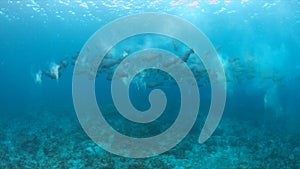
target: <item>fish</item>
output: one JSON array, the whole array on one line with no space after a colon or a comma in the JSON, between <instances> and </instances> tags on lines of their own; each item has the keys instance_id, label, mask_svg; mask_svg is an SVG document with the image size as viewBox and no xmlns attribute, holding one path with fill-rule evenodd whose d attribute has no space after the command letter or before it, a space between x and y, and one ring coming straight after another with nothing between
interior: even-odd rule
<instances>
[{"instance_id":1,"label":"fish","mask_svg":"<svg viewBox=\"0 0 300 169\"><path fill-rule=\"evenodd\" d=\"M63 59L65 60L61 60L59 65L61 65L59 66L65 68L69 65L68 64L67 60Z\"/></svg>"},{"instance_id":2,"label":"fish","mask_svg":"<svg viewBox=\"0 0 300 169\"><path fill-rule=\"evenodd\" d=\"M178 46L175 40L172 41L174 51L178 51Z\"/></svg>"},{"instance_id":3,"label":"fish","mask_svg":"<svg viewBox=\"0 0 300 169\"><path fill-rule=\"evenodd\" d=\"M154 88L162 85L164 83L160 82L150 82L148 83L147 84L147 88Z\"/></svg>"},{"instance_id":4,"label":"fish","mask_svg":"<svg viewBox=\"0 0 300 169\"><path fill-rule=\"evenodd\" d=\"M71 56L71 65L75 65L80 52L78 50L76 53Z\"/></svg>"},{"instance_id":5,"label":"fish","mask_svg":"<svg viewBox=\"0 0 300 169\"><path fill-rule=\"evenodd\" d=\"M185 62L187 62L188 58L189 60L190 55L194 53L194 51L195 50L191 49L187 51L182 55L181 59Z\"/></svg>"},{"instance_id":6,"label":"fish","mask_svg":"<svg viewBox=\"0 0 300 169\"><path fill-rule=\"evenodd\" d=\"M40 69L35 75L35 83L37 84L41 84L42 82L42 72Z\"/></svg>"},{"instance_id":7,"label":"fish","mask_svg":"<svg viewBox=\"0 0 300 169\"><path fill-rule=\"evenodd\" d=\"M123 50L122 58L123 57L127 57L129 54L130 50L126 48L126 49Z\"/></svg>"},{"instance_id":8,"label":"fish","mask_svg":"<svg viewBox=\"0 0 300 169\"><path fill-rule=\"evenodd\" d=\"M42 71L42 75L46 76L52 79L58 79L58 75L48 70L44 71Z\"/></svg>"},{"instance_id":9,"label":"fish","mask_svg":"<svg viewBox=\"0 0 300 169\"><path fill-rule=\"evenodd\" d=\"M110 53L107 53L104 57L104 59L111 58L114 56Z\"/></svg>"},{"instance_id":10,"label":"fish","mask_svg":"<svg viewBox=\"0 0 300 169\"><path fill-rule=\"evenodd\" d=\"M222 47L222 46L220 45L215 48L218 53L221 49Z\"/></svg>"},{"instance_id":11,"label":"fish","mask_svg":"<svg viewBox=\"0 0 300 169\"><path fill-rule=\"evenodd\" d=\"M51 63L50 68L47 70L40 71L42 72L41 74L48 77L52 79L56 79L56 80L60 78L62 74L62 72L65 67L64 68L61 64Z\"/></svg>"},{"instance_id":12,"label":"fish","mask_svg":"<svg viewBox=\"0 0 300 169\"><path fill-rule=\"evenodd\" d=\"M240 58L236 57L231 57L227 60L231 63L232 63L236 62L240 60Z\"/></svg>"},{"instance_id":13,"label":"fish","mask_svg":"<svg viewBox=\"0 0 300 169\"><path fill-rule=\"evenodd\" d=\"M120 63L125 57L123 57L118 59L108 58L104 59L101 64L101 67L105 68L109 68L115 66L115 65Z\"/></svg>"},{"instance_id":14,"label":"fish","mask_svg":"<svg viewBox=\"0 0 300 169\"><path fill-rule=\"evenodd\" d=\"M113 76L109 74L106 76L106 80L111 81L112 81L112 78Z\"/></svg>"},{"instance_id":15,"label":"fish","mask_svg":"<svg viewBox=\"0 0 300 169\"><path fill-rule=\"evenodd\" d=\"M107 59L104 59L100 66L104 68L108 68L113 66L117 64L117 60L115 59L109 58L105 58Z\"/></svg>"}]
</instances>

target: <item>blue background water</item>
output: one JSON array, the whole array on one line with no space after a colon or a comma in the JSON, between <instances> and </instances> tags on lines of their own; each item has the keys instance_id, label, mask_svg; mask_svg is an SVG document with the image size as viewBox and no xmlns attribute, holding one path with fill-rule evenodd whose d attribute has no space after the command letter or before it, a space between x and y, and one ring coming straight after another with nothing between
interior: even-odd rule
<instances>
[{"instance_id":1,"label":"blue background water","mask_svg":"<svg viewBox=\"0 0 300 169\"><path fill-rule=\"evenodd\" d=\"M298 134L300 114L300 80L296 80L300 75L300 71L295 68L300 65L300 4L299 0L281 1L262 1L258 0L240 1L202 1L193 6L193 1L102 1L69 1L65 0L45 1L34 0L14 1L0 1L0 74L1 80L0 111L2 120L23 118L40 107L46 107L55 114L53 107L66 106L70 112L66 115L75 116L72 99L72 68L69 67L59 80L54 80L43 78L42 84L36 84L34 80L35 73L39 70L48 68L51 62L56 62L79 51L91 35L97 30L114 19L131 14L146 12L163 12L181 17L191 22L204 32L212 42L214 46L222 46L218 53L225 61L229 58L235 56L245 60L250 55L256 57L255 69L259 70L254 79L242 81L236 80L228 84L228 96L224 116L236 119L250 121L264 125L268 125L275 128L279 127L294 135ZM264 98L269 90L276 86L274 97L278 96L278 100L274 99L271 105L276 111L282 107L283 114L278 118L273 116L274 110L266 110ZM274 83L274 78L283 78L281 83ZM271 74L271 78L262 78L262 74ZM210 100L209 95L203 99ZM207 88L201 88L204 93ZM206 102L203 107L210 105ZM143 101L137 104L144 105Z\"/></svg>"}]
</instances>

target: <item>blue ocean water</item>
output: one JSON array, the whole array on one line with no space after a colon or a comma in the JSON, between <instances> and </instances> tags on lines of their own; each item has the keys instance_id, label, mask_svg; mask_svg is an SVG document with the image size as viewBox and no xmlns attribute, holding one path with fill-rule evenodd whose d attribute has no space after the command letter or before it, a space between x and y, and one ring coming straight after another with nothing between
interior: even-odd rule
<instances>
[{"instance_id":1,"label":"blue ocean water","mask_svg":"<svg viewBox=\"0 0 300 169\"><path fill-rule=\"evenodd\" d=\"M300 168L300 134L299 130L300 108L300 47L300 2L296 0L285 1L279 0L270 1L250 0L217 0L125 1L45 0L2 0L0 4L0 75L1 79L0 112L0 168ZM227 96L223 117L215 133L203 144L198 144L198 138L210 105L211 95L210 85L212 81L207 79L207 69L197 80L201 98L198 118L193 128L184 140L167 152L150 158L132 159L119 156L107 152L97 145L86 135L77 118L72 99L72 80L74 68L72 56L76 56L90 37L99 29L117 18L145 12L157 12L170 14L183 18L196 26L207 36L214 46L222 63L226 74ZM110 92L111 76L114 68L109 68L98 74L95 81L97 101L107 120L117 131L133 137L149 137L165 131L176 119L180 105L180 92L174 80L164 72L149 70L136 76L130 86L130 99L136 108L143 111L149 108L148 94L155 88L161 88L167 95L168 103L162 116L156 121L149 124L140 124L132 123L120 115L114 106ZM148 34L128 38L110 50L111 57L126 56L146 48L162 48L180 56L191 48L169 37ZM51 79L44 72L40 80L36 78L39 71L46 71L61 63L65 60L68 64L57 79ZM191 68L195 63L195 54L192 54L187 63ZM123 25L129 29L132 25Z\"/></svg>"}]
</instances>

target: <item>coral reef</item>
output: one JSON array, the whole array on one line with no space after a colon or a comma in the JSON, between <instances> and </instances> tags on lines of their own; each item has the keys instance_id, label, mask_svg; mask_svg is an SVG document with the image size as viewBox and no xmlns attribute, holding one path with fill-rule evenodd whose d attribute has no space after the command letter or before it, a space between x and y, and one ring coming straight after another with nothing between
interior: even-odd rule
<instances>
[{"instance_id":1,"label":"coral reef","mask_svg":"<svg viewBox=\"0 0 300 169\"><path fill-rule=\"evenodd\" d=\"M87 137L81 128L75 116L69 115L64 111L69 109L61 109L62 113L51 113L51 111L42 109L38 116L31 113L34 117L25 120L21 118L17 118L12 121L2 122L2 128L0 134L0 168L91 168L110 169L114 168L143 169L153 168L162 169L168 169L173 168L177 169L190 168L296 168L300 168L300 135L283 131L271 131L268 127L255 125L249 122L234 120L227 118L223 119L213 136L203 144L197 144L198 132L192 132L181 142L177 146L166 152L158 156L144 159L130 159L117 156L103 150Z\"/></svg>"}]
</instances>

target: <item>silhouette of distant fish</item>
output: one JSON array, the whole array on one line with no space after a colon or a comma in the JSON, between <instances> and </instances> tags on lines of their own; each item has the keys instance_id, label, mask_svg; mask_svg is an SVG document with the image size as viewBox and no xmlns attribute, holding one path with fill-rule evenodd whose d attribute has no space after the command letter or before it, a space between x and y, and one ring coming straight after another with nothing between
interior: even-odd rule
<instances>
[{"instance_id":1,"label":"silhouette of distant fish","mask_svg":"<svg viewBox=\"0 0 300 169\"><path fill-rule=\"evenodd\" d=\"M223 62L226 64L226 82L240 82L246 80L251 80L257 78L262 78L262 80L269 80L276 84L284 84L284 75L280 74L279 70L275 69L269 73L269 71L263 71L258 72L258 70L255 65L257 60L257 58L251 55L245 58L235 56L227 57L229 58ZM198 61L193 58L190 59L191 54L195 53L193 49L189 49L183 53L180 57L182 61L187 63L201 87L206 85L210 83L214 83L218 82L218 74L211 72L210 68L206 68L200 65L199 65ZM96 74L105 74L106 80L112 81L113 74L115 67L123 61L126 57L130 57L129 55L130 49L125 49L122 54L121 52L118 58L111 53L107 53L97 69ZM68 67L69 63L73 66L77 61L79 52L76 53L67 58L62 59L58 64L52 64L48 70L43 70L39 72L35 78L36 82L40 84L42 76L45 76L52 79L56 79L60 78L62 74L64 69ZM157 62L167 68L172 69L174 65L181 64L175 60L171 59L167 60L161 63L162 58L163 60L163 55L156 56L152 55L144 55L139 62L134 65L132 65L125 63L125 71L116 73L116 78L128 78L128 71L130 71L132 66L140 66L146 62ZM177 85L172 82L170 84L170 79L168 76L164 77L158 76L158 72L146 72L138 81L138 83L145 83L145 87L149 88L153 88L164 85ZM204 51L204 57L210 56L210 51ZM174 40L173 45L174 50L179 47ZM296 74L295 79L296 81L300 81L300 76ZM300 72L300 66L295 66L296 70ZM209 81L208 72L210 72L212 76ZM220 46L215 49L220 50L222 46ZM150 80L146 77L151 77L149 76L154 77ZM176 71L180 72L180 69L176 69Z\"/></svg>"},{"instance_id":2,"label":"silhouette of distant fish","mask_svg":"<svg viewBox=\"0 0 300 169\"><path fill-rule=\"evenodd\" d=\"M172 41L174 51L178 51L178 46L175 40Z\"/></svg>"},{"instance_id":3,"label":"silhouette of distant fish","mask_svg":"<svg viewBox=\"0 0 300 169\"><path fill-rule=\"evenodd\" d=\"M162 82L151 82L147 83L147 88L154 88L160 86L164 85L163 84Z\"/></svg>"},{"instance_id":4,"label":"silhouette of distant fish","mask_svg":"<svg viewBox=\"0 0 300 169\"><path fill-rule=\"evenodd\" d=\"M194 51L195 50L191 49L190 50L185 52L182 56L183 57L181 57L184 62L187 62L188 58L189 60L190 55L194 53Z\"/></svg>"}]
</instances>

